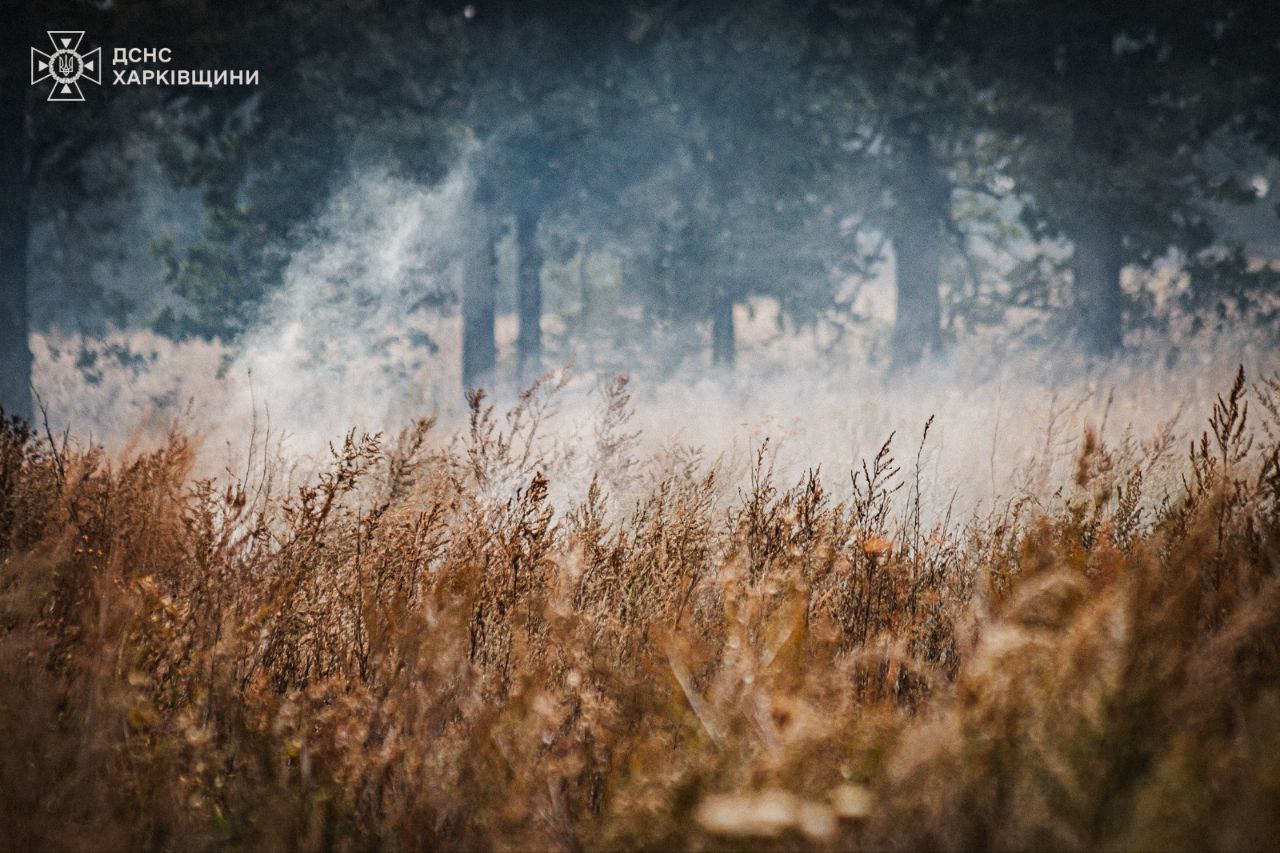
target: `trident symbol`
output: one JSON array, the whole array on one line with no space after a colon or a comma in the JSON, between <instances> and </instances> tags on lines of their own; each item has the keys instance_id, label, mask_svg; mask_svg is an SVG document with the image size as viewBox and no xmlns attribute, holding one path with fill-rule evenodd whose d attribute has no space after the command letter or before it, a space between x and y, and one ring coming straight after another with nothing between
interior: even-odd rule
<instances>
[{"instance_id":1,"label":"trident symbol","mask_svg":"<svg viewBox=\"0 0 1280 853\"><path fill-rule=\"evenodd\" d=\"M48 101L84 101L84 96L79 84L82 79L101 85L101 47L81 54L79 47L84 35L84 31L47 31L54 49L53 53L47 54L35 48L31 48L31 81L33 85L49 79L53 82Z\"/></svg>"}]
</instances>

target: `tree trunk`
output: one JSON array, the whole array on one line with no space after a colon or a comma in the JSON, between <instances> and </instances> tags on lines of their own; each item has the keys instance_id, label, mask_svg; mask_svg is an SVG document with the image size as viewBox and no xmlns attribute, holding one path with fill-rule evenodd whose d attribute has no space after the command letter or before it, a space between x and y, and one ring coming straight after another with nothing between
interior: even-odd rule
<instances>
[{"instance_id":1,"label":"tree trunk","mask_svg":"<svg viewBox=\"0 0 1280 853\"><path fill-rule=\"evenodd\" d=\"M31 378L32 356L29 345L27 246L29 233L29 173L26 110L29 47L25 46L26 22L26 3L17 3L10 13L0 40L0 113L0 404L6 414L32 418Z\"/></svg>"},{"instance_id":2,"label":"tree trunk","mask_svg":"<svg viewBox=\"0 0 1280 853\"><path fill-rule=\"evenodd\" d=\"M542 303L541 277L542 267L542 256L537 240L538 212L531 208L524 208L517 213L516 224L519 335L518 340L518 381L523 388L536 379L542 372L542 335L541 331Z\"/></svg>"},{"instance_id":3,"label":"tree trunk","mask_svg":"<svg viewBox=\"0 0 1280 853\"><path fill-rule=\"evenodd\" d=\"M1123 259L1122 241L1118 218L1102 204L1094 210L1095 215L1079 222L1073 230L1074 252L1072 266L1080 322L1079 335L1082 346L1089 354L1106 357L1119 351L1123 344L1123 313L1125 300L1120 281Z\"/></svg>"},{"instance_id":4,"label":"tree trunk","mask_svg":"<svg viewBox=\"0 0 1280 853\"><path fill-rule=\"evenodd\" d=\"M1066 197L1073 209L1065 224L1066 235L1073 243L1072 273L1074 282L1074 306L1078 320L1078 340L1089 355L1107 357L1119 351L1123 344L1123 314L1125 299L1120 282L1123 259L1122 211L1124 202L1112 178L1122 166L1125 144L1114 120L1119 110L1105 83L1114 56L1107 50L1105 57L1089 56L1076 72L1080 91L1098 92L1075 109L1072 122L1073 146L1094 172L1077 178L1073 193Z\"/></svg>"},{"instance_id":5,"label":"tree trunk","mask_svg":"<svg viewBox=\"0 0 1280 853\"><path fill-rule=\"evenodd\" d=\"M712 310L712 360L713 364L732 368L736 360L736 348L734 314L734 301L731 294L722 289L715 298Z\"/></svg>"},{"instance_id":6,"label":"tree trunk","mask_svg":"<svg viewBox=\"0 0 1280 853\"><path fill-rule=\"evenodd\" d=\"M897 221L890 229L896 260L896 316L892 344L894 362L901 364L915 363L926 353L939 351L942 346L940 298L939 292L945 236L945 225L949 218L950 186L934 162L926 134L918 131L907 135L903 142L903 156L895 181L899 204Z\"/></svg>"},{"instance_id":7,"label":"tree trunk","mask_svg":"<svg viewBox=\"0 0 1280 853\"><path fill-rule=\"evenodd\" d=\"M496 349L494 328L497 273L494 230L491 209L485 198L480 196L471 211L464 259L462 305L463 322L462 339L462 384L466 391L493 386L496 359Z\"/></svg>"},{"instance_id":8,"label":"tree trunk","mask_svg":"<svg viewBox=\"0 0 1280 853\"><path fill-rule=\"evenodd\" d=\"M896 363L905 364L917 363L926 352L935 352L941 349L939 282L941 259L939 248L939 238L927 233L927 222L914 226L908 225L893 236L897 264L896 277L896 317L893 338L893 356Z\"/></svg>"}]
</instances>

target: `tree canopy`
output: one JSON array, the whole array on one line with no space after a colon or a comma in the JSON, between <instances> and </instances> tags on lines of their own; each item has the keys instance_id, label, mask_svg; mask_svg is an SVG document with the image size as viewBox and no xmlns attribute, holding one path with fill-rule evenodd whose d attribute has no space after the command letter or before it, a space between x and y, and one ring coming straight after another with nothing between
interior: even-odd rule
<instances>
[{"instance_id":1,"label":"tree canopy","mask_svg":"<svg viewBox=\"0 0 1280 853\"><path fill-rule=\"evenodd\" d=\"M571 298L548 269L607 255L614 280L576 281L583 313L594 289L609 288L615 309L642 319L631 331L673 324L697 331L715 363L734 363L735 313L763 299L777 304L779 320L797 327L851 315L850 284L890 275L897 303L887 347L897 362L915 361L982 327L1008 327L1015 312L1038 312L1042 333L1104 356L1122 350L1127 331L1155 322L1143 274L1173 255L1188 280L1179 304L1189 311L1272 316L1276 273L1222 229L1222 205L1254 205L1261 194L1248 173L1280 155L1280 39L1273 10L1258 0L1104 4L1043 0L810 0L800 3L398 3L367 0L91 5L67 0L57 8L109 42L168 45L186 62L259 68L262 85L206 89L102 87L86 110L54 112L32 102L13 59L22 33L40 30L31 9L6 55L5 107L28 132L6 135L4 191L22 202L1 230L68 287L109 256L129 222L103 203L152 151L167 182L199 193L198 221L151 236L171 299L157 300L148 320L165 334L236 338L253 326L309 225L353 172L368 166L430 188L464 163L474 187L460 216L475 219L465 273L456 284L423 295L425 310L466 314L464 333L476 358L464 380L493 376L495 312L512 303L519 318L519 381L543 368L543 307ZM24 377L25 294L35 273L6 266L6 360ZM498 273L508 234L516 256L513 300ZM21 388L5 391L6 406L24 412ZM66 248L29 237L51 227Z\"/></svg>"}]
</instances>

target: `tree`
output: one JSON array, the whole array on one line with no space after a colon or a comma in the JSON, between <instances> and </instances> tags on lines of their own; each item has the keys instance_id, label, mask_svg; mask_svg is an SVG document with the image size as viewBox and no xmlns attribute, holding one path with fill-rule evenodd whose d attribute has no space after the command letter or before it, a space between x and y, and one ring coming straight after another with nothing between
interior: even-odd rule
<instances>
[{"instance_id":1,"label":"tree","mask_svg":"<svg viewBox=\"0 0 1280 853\"><path fill-rule=\"evenodd\" d=\"M520 385L526 385L542 373L542 252L538 242L539 210L532 204L526 204L516 211L516 244L518 256L517 272L519 337L517 342L518 356L517 374Z\"/></svg>"},{"instance_id":2,"label":"tree","mask_svg":"<svg viewBox=\"0 0 1280 853\"><path fill-rule=\"evenodd\" d=\"M171 282L193 309L185 316L168 318L171 331L234 337L252 321L263 298L277 285L299 226L314 216L332 187L355 163L365 159L429 184L465 156L473 178L461 299L464 385L492 382L497 361L492 322L496 307L495 244L513 214L518 238L521 323L519 354L521 381L529 381L541 363L539 219L575 185L557 175L556 154L581 128L581 108L565 96L574 80L590 76L590 53L605 42L600 26L612 17L554 3L498 4L440 10L413 5L389 9L354 26L345 3L312 10L310 4L284 3L265 11L215 7L200 29L217 33L217 44L201 48L214 53L238 42L263 43L253 36L269 29L292 34L287 45L262 58L264 80L271 80L271 89L251 96L231 92L213 107L183 114L183 136L168 151L173 174L204 190L208 209L206 239L186 252L170 254Z\"/></svg>"},{"instance_id":3,"label":"tree","mask_svg":"<svg viewBox=\"0 0 1280 853\"><path fill-rule=\"evenodd\" d=\"M940 288L947 236L946 229L950 221L951 185L936 162L929 133L918 120L908 119L894 133L897 155L890 179L898 201L886 220L896 259L896 316L892 345L895 357L902 362L914 362L927 352L939 352L942 347L942 324Z\"/></svg>"},{"instance_id":4,"label":"tree","mask_svg":"<svg viewBox=\"0 0 1280 853\"><path fill-rule=\"evenodd\" d=\"M463 321L461 381L465 391L492 386L496 361L496 347L494 333L497 281L494 221L494 195L487 179L481 179L473 193L473 203L469 212L463 271L462 312Z\"/></svg>"},{"instance_id":5,"label":"tree","mask_svg":"<svg viewBox=\"0 0 1280 853\"><path fill-rule=\"evenodd\" d=\"M942 285L947 260L963 249L964 233L952 213L957 171L983 161L983 110L966 53L973 6L966 0L875 0L854 4L819 3L810 14L810 26L820 35L818 68L825 85L843 93L831 100L844 108L832 111L833 131L849 141L850 168L861 173L860 182L873 188L870 196L878 201L866 207L866 226L887 234L895 255L896 316L892 339L893 360L908 364L943 348Z\"/></svg>"},{"instance_id":6,"label":"tree","mask_svg":"<svg viewBox=\"0 0 1280 853\"><path fill-rule=\"evenodd\" d=\"M460 34L463 27L462 9L442 10L431 4L383 4L376 15L361 14L367 4L353 0L316 4L292 0L268 5L238 0L197 6L200 18L190 23L194 35L183 49L192 62L224 65L233 62L260 69L262 86L216 89L178 105L157 131L165 143L164 162L175 181L203 190L206 208L205 239L186 250L169 252L170 283L188 307L162 319L162 327L170 333L235 338L251 324L264 298L278 286L301 227L315 217L338 184L362 163L375 163L394 175L434 184L457 158L463 136Z\"/></svg>"},{"instance_id":7,"label":"tree","mask_svg":"<svg viewBox=\"0 0 1280 853\"><path fill-rule=\"evenodd\" d=\"M1184 4L1147 2L1085 3L1053 1L985 4L972 46L990 84L1004 133L1022 139L1011 171L1027 196L1024 219L1035 236L1063 237L1074 247L1071 265L1079 339L1088 352L1105 357L1121 349L1131 303L1121 284L1121 271L1128 265L1147 266L1174 247L1193 259L1216 241L1209 202L1249 198L1245 188L1207 167L1204 153L1220 132L1231 132L1263 103L1264 69L1276 67L1277 44L1240 33L1242 27L1267 26L1260 5L1246 0ZM1233 40L1245 39L1252 50L1232 49Z\"/></svg>"},{"instance_id":8,"label":"tree","mask_svg":"<svg viewBox=\"0 0 1280 853\"><path fill-rule=\"evenodd\" d=\"M85 179L89 153L121 146L127 137L119 120L121 103L135 106L138 99L131 93L83 83L86 99L84 103L42 104L40 90L29 85L31 48L48 44L44 21L61 20L68 27L88 31L82 50L120 24L121 12L80 0L54 0L41 4L39 20L33 3L22 1L6 5L0 25L0 283L0 404L6 412L29 418L34 414L31 393L32 358L29 339L31 329L29 252L32 227L47 220L70 223L79 209L113 192L114 185L91 187ZM106 232L97 234L97 248L112 241L112 230L107 223Z\"/></svg>"},{"instance_id":9,"label":"tree","mask_svg":"<svg viewBox=\"0 0 1280 853\"><path fill-rule=\"evenodd\" d=\"M30 418L33 412L30 388L32 357L29 344L27 245L30 228L29 215L29 133L27 116L28 32L27 3L16 3L0 28L0 126L0 196L4 200L0 205L0 405L6 414Z\"/></svg>"},{"instance_id":10,"label":"tree","mask_svg":"<svg viewBox=\"0 0 1280 853\"><path fill-rule=\"evenodd\" d=\"M642 146L667 153L644 177L643 194L631 194L632 216L653 256L645 285L650 308L671 317L709 321L712 363L730 367L736 360L735 306L752 296L774 296L788 313L811 316L815 304L829 304L835 212L832 188L820 180L832 151L821 143L810 107L804 21L783 4L763 4L749 9L731 4L689 4L663 16L654 11L652 48L634 67L627 87L630 97L649 105L650 116ZM652 207L634 205L637 197L648 198Z\"/></svg>"},{"instance_id":11,"label":"tree","mask_svg":"<svg viewBox=\"0 0 1280 853\"><path fill-rule=\"evenodd\" d=\"M609 97L600 81L618 33L616 18L602 12L550 3L521 4L503 3L493 13L476 12L467 29L468 81L468 125L481 142L482 152L471 162L493 196L494 211L509 211L515 235L518 334L516 380L523 387L542 372L542 252L539 233L541 220L600 192L600 179L580 164L596 159L593 117L601 97ZM484 334L477 326L471 334Z\"/></svg>"}]
</instances>

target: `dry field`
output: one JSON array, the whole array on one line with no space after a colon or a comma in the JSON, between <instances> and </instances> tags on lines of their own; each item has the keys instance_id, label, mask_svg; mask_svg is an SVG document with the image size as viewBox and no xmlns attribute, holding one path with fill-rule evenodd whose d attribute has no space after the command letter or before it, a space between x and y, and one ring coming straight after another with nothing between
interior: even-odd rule
<instances>
[{"instance_id":1,"label":"dry field","mask_svg":"<svg viewBox=\"0 0 1280 853\"><path fill-rule=\"evenodd\" d=\"M922 452L948 415L883 445L834 488L832 472L783 476L761 440L739 485L716 461L678 448L648 454L626 382L603 385L595 424L576 441L589 486L558 490L564 459L539 437L555 389L535 388L507 413L475 399L469 423L456 433L424 421L396 435L347 435L317 474L302 476L264 435L245 434L245 466L210 477L184 432L145 450L111 450L10 422L0 436L0 836L11 849L974 849L1272 849L1280 839L1280 381L1225 373L1217 401L1173 427L1176 399L1148 434L1082 429L1069 436L1070 464L1034 494L1001 477L1003 499L937 512L948 501L924 488Z\"/></svg>"}]
</instances>

